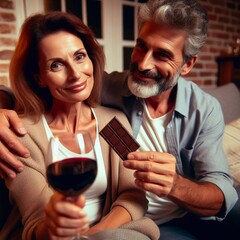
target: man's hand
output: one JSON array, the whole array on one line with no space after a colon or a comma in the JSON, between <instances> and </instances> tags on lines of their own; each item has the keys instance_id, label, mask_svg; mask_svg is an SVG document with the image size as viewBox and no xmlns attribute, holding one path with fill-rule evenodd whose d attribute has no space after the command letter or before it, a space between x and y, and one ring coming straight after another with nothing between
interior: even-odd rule
<instances>
[{"instance_id":1,"label":"man's hand","mask_svg":"<svg viewBox=\"0 0 240 240\"><path fill-rule=\"evenodd\" d=\"M18 116L16 112L12 110L1 109L0 112L0 176L4 178L7 176L13 178L15 177L17 172L23 171L23 164L17 160L13 153L16 153L21 156L26 158L30 156L30 152L18 139L16 135L25 135L27 132Z\"/></svg>"},{"instance_id":2,"label":"man's hand","mask_svg":"<svg viewBox=\"0 0 240 240\"><path fill-rule=\"evenodd\" d=\"M133 152L128 154L128 159L123 162L125 167L135 170L136 185L145 190L153 193L160 197L166 196L181 207L193 213L203 216L212 216L218 214L220 211L224 202L224 197L222 192L215 184L208 182L199 182L188 179L182 176L176 172L176 160L174 156L168 153L150 152Z\"/></svg>"},{"instance_id":3,"label":"man's hand","mask_svg":"<svg viewBox=\"0 0 240 240\"><path fill-rule=\"evenodd\" d=\"M160 197L166 196L170 193L172 188L174 184L174 180L176 175L176 160L174 156L168 153L150 152L133 152L128 154L128 160L125 160L123 163L125 167L135 170L135 174L136 182L135 180L136 185L145 190L154 193Z\"/></svg>"}]
</instances>

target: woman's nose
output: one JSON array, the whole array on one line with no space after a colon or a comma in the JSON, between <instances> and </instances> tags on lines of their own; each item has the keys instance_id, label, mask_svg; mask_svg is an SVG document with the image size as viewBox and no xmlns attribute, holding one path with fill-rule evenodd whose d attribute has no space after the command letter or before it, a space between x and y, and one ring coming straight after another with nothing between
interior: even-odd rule
<instances>
[{"instance_id":1,"label":"woman's nose","mask_svg":"<svg viewBox=\"0 0 240 240\"><path fill-rule=\"evenodd\" d=\"M72 79L80 79L81 75L81 71L79 65L75 63L70 63L72 64L69 64L68 70L69 78Z\"/></svg>"}]
</instances>

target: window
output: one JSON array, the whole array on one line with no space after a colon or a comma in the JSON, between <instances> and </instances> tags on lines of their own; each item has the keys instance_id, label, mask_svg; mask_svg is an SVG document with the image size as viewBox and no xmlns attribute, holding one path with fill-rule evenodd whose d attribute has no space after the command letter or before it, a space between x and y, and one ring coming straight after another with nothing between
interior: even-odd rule
<instances>
[{"instance_id":1,"label":"window","mask_svg":"<svg viewBox=\"0 0 240 240\"><path fill-rule=\"evenodd\" d=\"M24 0L25 12L25 16L29 16L31 13L44 11L46 12L55 10L71 12L83 20L94 32L99 42L103 47L106 57L106 71L110 72L116 70L121 71L129 67L131 53L135 44L138 29L137 26L137 13L139 5L147 0Z\"/></svg>"}]
</instances>

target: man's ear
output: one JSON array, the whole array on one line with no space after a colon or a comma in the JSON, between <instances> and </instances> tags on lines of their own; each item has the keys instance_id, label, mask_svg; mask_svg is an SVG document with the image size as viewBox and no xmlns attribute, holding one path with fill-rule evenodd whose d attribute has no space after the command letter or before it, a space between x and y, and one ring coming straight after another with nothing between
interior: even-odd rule
<instances>
[{"instance_id":1,"label":"man's ear","mask_svg":"<svg viewBox=\"0 0 240 240\"><path fill-rule=\"evenodd\" d=\"M34 78L37 83L41 88L45 88L46 86L45 82L42 81L39 75L40 74L34 74Z\"/></svg>"},{"instance_id":2,"label":"man's ear","mask_svg":"<svg viewBox=\"0 0 240 240\"><path fill-rule=\"evenodd\" d=\"M184 76L188 74L191 70L196 62L196 61L198 57L196 54L192 59L188 60L183 66L181 72L181 76Z\"/></svg>"}]
</instances>

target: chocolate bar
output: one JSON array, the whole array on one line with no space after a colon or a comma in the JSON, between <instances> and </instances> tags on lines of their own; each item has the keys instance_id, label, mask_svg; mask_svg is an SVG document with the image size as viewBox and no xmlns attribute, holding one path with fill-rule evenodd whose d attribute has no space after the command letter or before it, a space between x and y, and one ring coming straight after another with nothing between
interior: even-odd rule
<instances>
[{"instance_id":1,"label":"chocolate bar","mask_svg":"<svg viewBox=\"0 0 240 240\"><path fill-rule=\"evenodd\" d=\"M126 129L119 121L115 116L99 133L108 143L116 152L121 158L123 160L127 159L127 154L130 152L136 151L140 146L138 143Z\"/></svg>"}]
</instances>

